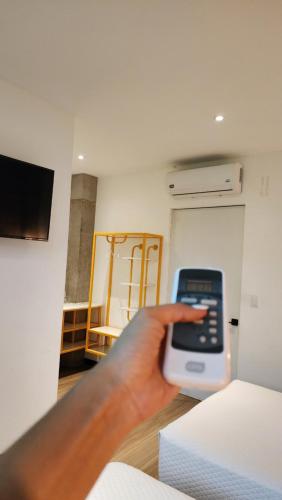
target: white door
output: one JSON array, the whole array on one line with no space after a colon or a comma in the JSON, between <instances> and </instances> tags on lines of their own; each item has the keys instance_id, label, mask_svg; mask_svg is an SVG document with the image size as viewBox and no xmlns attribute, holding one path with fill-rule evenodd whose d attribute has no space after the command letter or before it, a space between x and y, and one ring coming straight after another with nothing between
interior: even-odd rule
<instances>
[{"instance_id":1,"label":"white door","mask_svg":"<svg viewBox=\"0 0 282 500\"><path fill-rule=\"evenodd\" d=\"M231 332L232 378L236 378L237 370L238 337L240 324L239 314L240 310L241 279L244 217L244 206L239 206L173 210L172 220L170 278L178 267L213 267L225 270L228 315L231 320L239 320L239 326L231 326ZM202 400L207 394L191 392L188 393Z\"/></svg>"}]
</instances>

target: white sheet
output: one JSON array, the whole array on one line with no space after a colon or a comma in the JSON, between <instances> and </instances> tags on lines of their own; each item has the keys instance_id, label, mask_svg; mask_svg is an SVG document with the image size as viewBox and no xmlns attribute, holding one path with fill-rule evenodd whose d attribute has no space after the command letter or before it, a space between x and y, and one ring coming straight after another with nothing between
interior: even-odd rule
<instances>
[{"instance_id":1,"label":"white sheet","mask_svg":"<svg viewBox=\"0 0 282 500\"><path fill-rule=\"evenodd\" d=\"M165 482L198 499L276 499L282 499L282 394L259 386L235 380L225 389L205 400L185 415L168 426L160 432L160 480Z\"/></svg>"},{"instance_id":2,"label":"white sheet","mask_svg":"<svg viewBox=\"0 0 282 500\"><path fill-rule=\"evenodd\" d=\"M87 500L194 500L186 495L162 483L142 472L132 467L122 463L113 462L108 464L100 476L96 484L87 497Z\"/></svg>"}]
</instances>

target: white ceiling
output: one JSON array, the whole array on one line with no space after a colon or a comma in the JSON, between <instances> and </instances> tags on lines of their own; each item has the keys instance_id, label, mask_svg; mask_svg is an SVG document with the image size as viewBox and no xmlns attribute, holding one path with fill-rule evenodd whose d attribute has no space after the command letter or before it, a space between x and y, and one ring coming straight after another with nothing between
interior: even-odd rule
<instances>
[{"instance_id":1,"label":"white ceiling","mask_svg":"<svg viewBox=\"0 0 282 500\"><path fill-rule=\"evenodd\" d=\"M239 155L257 152L282 150L282 28L282 0L0 0L0 76L76 115L75 137L74 171L101 175L155 168L183 159L214 155ZM215 124L212 117L217 113L223 113L227 119L221 124ZM86 159L82 162L76 159L78 153L85 153Z\"/></svg>"}]
</instances>

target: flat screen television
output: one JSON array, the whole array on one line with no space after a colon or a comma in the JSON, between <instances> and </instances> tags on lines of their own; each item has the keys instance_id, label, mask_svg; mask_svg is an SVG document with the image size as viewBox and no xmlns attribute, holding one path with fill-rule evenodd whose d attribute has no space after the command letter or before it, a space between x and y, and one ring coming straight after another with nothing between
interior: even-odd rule
<instances>
[{"instance_id":1,"label":"flat screen television","mask_svg":"<svg viewBox=\"0 0 282 500\"><path fill-rule=\"evenodd\" d=\"M0 237L47 241L49 236L54 176L54 171L52 170L0 155Z\"/></svg>"}]
</instances>

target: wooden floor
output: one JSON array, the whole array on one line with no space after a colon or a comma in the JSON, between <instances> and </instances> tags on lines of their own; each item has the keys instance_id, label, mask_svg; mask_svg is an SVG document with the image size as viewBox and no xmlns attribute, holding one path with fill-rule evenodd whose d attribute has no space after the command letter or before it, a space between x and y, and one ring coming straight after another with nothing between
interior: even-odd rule
<instances>
[{"instance_id":1,"label":"wooden floor","mask_svg":"<svg viewBox=\"0 0 282 500\"><path fill-rule=\"evenodd\" d=\"M186 413L200 402L184 395L179 394L172 403L156 415L143 423L129 434L121 446L113 456L112 460L126 463L139 469L154 477L158 477L158 434L159 430L180 416ZM59 398L66 394L86 372L67 376L59 380L58 397Z\"/></svg>"},{"instance_id":2,"label":"wooden floor","mask_svg":"<svg viewBox=\"0 0 282 500\"><path fill-rule=\"evenodd\" d=\"M76 373L59 379L58 390L58 399L60 399L78 382L85 373L86 372L79 372L81 373Z\"/></svg>"}]
</instances>

